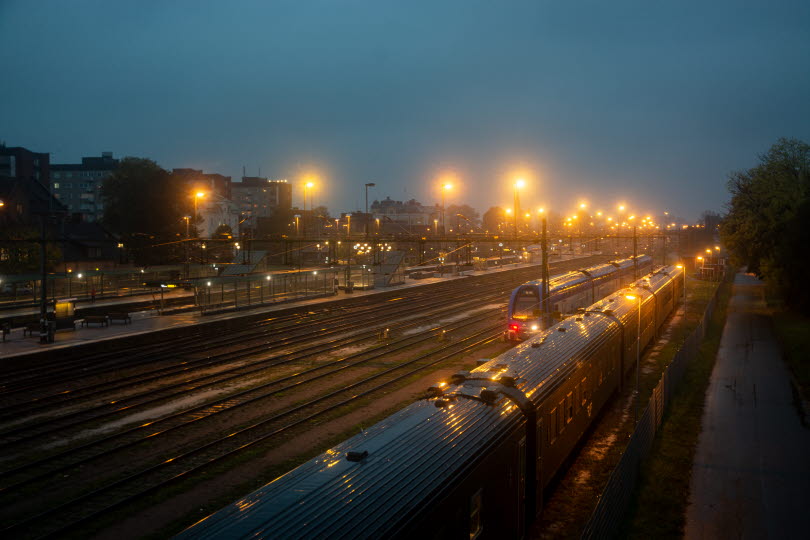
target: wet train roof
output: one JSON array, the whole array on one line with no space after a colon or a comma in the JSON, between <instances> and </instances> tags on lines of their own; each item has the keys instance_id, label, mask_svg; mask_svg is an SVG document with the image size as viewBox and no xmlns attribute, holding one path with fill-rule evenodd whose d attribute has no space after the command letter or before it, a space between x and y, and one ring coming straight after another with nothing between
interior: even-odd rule
<instances>
[{"instance_id":1,"label":"wet train roof","mask_svg":"<svg viewBox=\"0 0 810 540\"><path fill-rule=\"evenodd\" d=\"M550 288L558 287L563 288L568 286L575 285L585 282L590 278L595 278L602 277L616 271L617 268L624 269L631 267L634 263L632 258L627 258L578 270L565 273L550 279ZM542 285L542 279L527 281L521 286L538 286ZM638 257L640 263L652 262L651 256L642 255Z\"/></svg>"},{"instance_id":2,"label":"wet train roof","mask_svg":"<svg viewBox=\"0 0 810 540\"><path fill-rule=\"evenodd\" d=\"M474 461L493 437L504 436L520 421L521 414L514 405L504 400L493 406L474 399L457 398L445 407L437 407L434 399L419 401L398 412L358 435L340 444L181 533L178 538L238 538L252 536L279 538L319 537L346 538L383 538L436 490L448 484L457 464ZM348 461L347 452L369 453L358 461ZM467 389L476 395L482 390L480 386ZM466 384L454 388L463 391Z\"/></svg>"},{"instance_id":3,"label":"wet train roof","mask_svg":"<svg viewBox=\"0 0 810 540\"><path fill-rule=\"evenodd\" d=\"M178 538L239 538L253 536L280 538L305 537L382 538L405 523L409 514L450 482L458 464L472 465L494 438L504 437L522 421L522 412L501 393L491 406L478 399L484 389L501 387L495 379L508 375L514 378L516 386L536 403L540 402L572 373L587 352L619 331L619 326L610 318L596 314L583 314L563 320L542 333L471 371L466 381L458 385L448 384L442 398L446 406L436 407L437 398L421 400L396 413L191 527L180 534ZM633 312L634 304L620 292L591 306L588 310L611 310L621 318ZM635 282L654 291L660 290L678 269L670 267ZM648 290L632 286L621 291L644 292L645 297L652 297ZM348 452L359 453L358 461L348 460Z\"/></svg>"},{"instance_id":4,"label":"wet train roof","mask_svg":"<svg viewBox=\"0 0 810 540\"><path fill-rule=\"evenodd\" d=\"M583 313L569 317L476 369L487 370L498 364L508 364L510 373L519 379L518 387L538 403L558 386L575 370L587 351L607 340L621 330L612 318L589 312L596 311L609 313L623 322L635 314L636 301L627 299L626 294L641 294L643 305L652 300L652 292L657 293L682 270L671 266L656 271L586 308ZM557 373L560 377L550 378Z\"/></svg>"}]
</instances>

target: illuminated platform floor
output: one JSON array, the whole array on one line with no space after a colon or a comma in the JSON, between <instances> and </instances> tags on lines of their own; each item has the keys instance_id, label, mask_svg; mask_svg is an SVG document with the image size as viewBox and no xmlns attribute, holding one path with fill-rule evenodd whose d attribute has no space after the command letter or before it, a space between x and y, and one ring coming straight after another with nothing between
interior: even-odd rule
<instances>
[{"instance_id":1,"label":"illuminated platform floor","mask_svg":"<svg viewBox=\"0 0 810 540\"><path fill-rule=\"evenodd\" d=\"M349 298L376 294L455 279L461 279L465 276L482 275L532 266L532 264L509 264L504 267L482 271L468 271L459 276L447 275L443 277L414 280L407 280L404 284L380 289L360 290L348 294L341 290L334 296L268 305L223 314L202 316L198 311L176 314L159 316L156 311L136 312L131 313L132 324L113 323L105 327L94 325L82 328L78 323L75 331L64 330L56 333L54 344L40 344L38 336L23 336L23 328L13 330L4 343L0 343L0 359L45 351L53 351L55 355L61 350L78 345L109 340L197 324L243 317L247 315L272 312L298 306L326 303ZM111 300L96 302L95 306L109 305L111 307L124 303Z\"/></svg>"}]
</instances>

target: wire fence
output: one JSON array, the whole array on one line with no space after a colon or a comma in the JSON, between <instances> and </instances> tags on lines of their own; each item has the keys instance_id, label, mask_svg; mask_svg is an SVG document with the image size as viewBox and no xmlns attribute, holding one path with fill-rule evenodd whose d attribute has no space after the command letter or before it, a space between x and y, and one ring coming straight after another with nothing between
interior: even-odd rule
<instances>
[{"instance_id":1,"label":"wire fence","mask_svg":"<svg viewBox=\"0 0 810 540\"><path fill-rule=\"evenodd\" d=\"M647 407L641 415L622 458L612 472L595 508L581 535L582 539L610 538L615 537L627 513L638 478L641 462L649 453L666 409L672 398L689 362L696 358L710 321L716 308L720 289L718 286L709 302L699 324L681 346L654 389Z\"/></svg>"}]
</instances>

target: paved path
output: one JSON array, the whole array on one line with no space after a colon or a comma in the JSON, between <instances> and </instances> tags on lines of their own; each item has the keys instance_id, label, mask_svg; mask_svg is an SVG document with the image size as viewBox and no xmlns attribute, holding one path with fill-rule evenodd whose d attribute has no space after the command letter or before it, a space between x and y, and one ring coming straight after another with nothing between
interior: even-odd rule
<instances>
[{"instance_id":1,"label":"paved path","mask_svg":"<svg viewBox=\"0 0 810 540\"><path fill-rule=\"evenodd\" d=\"M708 391L700 436L692 473L690 503L687 509L686 539L746 538L759 539L810 538L810 430L804 427L794 404L788 371L783 362L765 305L763 284L751 275L737 274L728 316Z\"/></svg>"}]
</instances>

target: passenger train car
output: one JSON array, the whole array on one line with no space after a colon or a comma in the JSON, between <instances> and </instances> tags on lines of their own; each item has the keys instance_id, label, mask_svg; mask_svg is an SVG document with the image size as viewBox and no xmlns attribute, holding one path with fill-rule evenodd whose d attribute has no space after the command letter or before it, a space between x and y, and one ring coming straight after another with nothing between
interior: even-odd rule
<instances>
[{"instance_id":1,"label":"passenger train car","mask_svg":"<svg viewBox=\"0 0 810 540\"><path fill-rule=\"evenodd\" d=\"M469 372L460 372L434 388L432 397L418 401L187 529L179 538L522 538L543 507L543 491L611 395L621 387L625 375L635 363L637 335L641 347L648 345L675 306L683 284L683 272L672 265L655 272Z\"/></svg>"},{"instance_id":2,"label":"passenger train car","mask_svg":"<svg viewBox=\"0 0 810 540\"><path fill-rule=\"evenodd\" d=\"M600 299L632 281L634 277L635 267L633 257L567 273L549 279L549 313L569 314ZM512 291L508 305L506 338L512 340L522 340L545 329L543 323L542 301L543 285L542 280L534 280L523 284ZM639 276L652 270L652 257L640 254L637 258Z\"/></svg>"}]
</instances>

